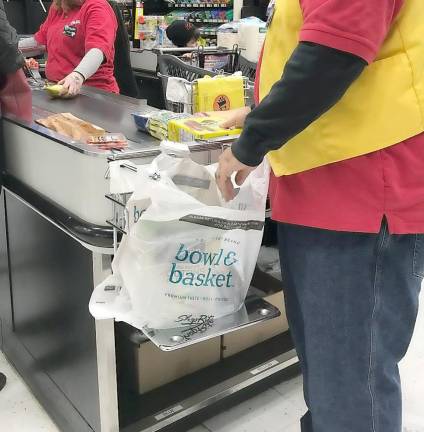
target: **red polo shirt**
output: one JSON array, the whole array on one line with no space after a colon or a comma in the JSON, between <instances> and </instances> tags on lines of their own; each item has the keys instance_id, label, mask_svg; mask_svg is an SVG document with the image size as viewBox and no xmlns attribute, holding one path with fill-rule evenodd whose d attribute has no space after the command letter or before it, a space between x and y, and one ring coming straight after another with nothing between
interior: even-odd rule
<instances>
[{"instance_id":1,"label":"red polo shirt","mask_svg":"<svg viewBox=\"0 0 424 432\"><path fill-rule=\"evenodd\" d=\"M72 72L91 48L98 48L103 52L105 60L94 75L85 82L86 85L96 87L110 92L119 93L119 88L114 77L114 46L117 27L116 17L111 7L106 0L86 0L80 8L73 9L66 13L53 6L49 9L48 17L34 36L37 42L46 46L48 55L46 70L47 78L52 81L59 81Z\"/></svg>"},{"instance_id":2,"label":"red polo shirt","mask_svg":"<svg viewBox=\"0 0 424 432\"><path fill-rule=\"evenodd\" d=\"M380 151L314 169L298 174L271 179L270 192L273 219L288 223L340 231L378 233L382 219L386 215L391 234L424 233L424 133ZM300 41L309 41L352 53L361 57L369 62L373 61L389 30L393 20L403 4L403 0L300 0L304 16L304 24L300 36Z\"/></svg>"}]
</instances>

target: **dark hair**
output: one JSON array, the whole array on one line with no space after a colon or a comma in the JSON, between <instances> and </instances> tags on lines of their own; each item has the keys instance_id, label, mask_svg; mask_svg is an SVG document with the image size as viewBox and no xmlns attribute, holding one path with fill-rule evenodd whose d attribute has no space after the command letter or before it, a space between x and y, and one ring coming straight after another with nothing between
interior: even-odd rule
<instances>
[{"instance_id":1,"label":"dark hair","mask_svg":"<svg viewBox=\"0 0 424 432\"><path fill-rule=\"evenodd\" d=\"M176 20L171 23L166 30L167 37L178 47L185 47L193 39L198 40L200 36L200 30L195 26L191 23L184 20Z\"/></svg>"}]
</instances>

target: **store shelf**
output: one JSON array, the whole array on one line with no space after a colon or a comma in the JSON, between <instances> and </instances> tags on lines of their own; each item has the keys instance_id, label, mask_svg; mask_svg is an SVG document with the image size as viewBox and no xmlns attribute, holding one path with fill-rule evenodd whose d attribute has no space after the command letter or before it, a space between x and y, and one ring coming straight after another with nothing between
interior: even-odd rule
<instances>
[{"instance_id":1,"label":"store shelf","mask_svg":"<svg viewBox=\"0 0 424 432\"><path fill-rule=\"evenodd\" d=\"M207 19L189 18L188 21L192 23L207 24L222 24L231 22L229 20L217 19Z\"/></svg>"},{"instance_id":2,"label":"store shelf","mask_svg":"<svg viewBox=\"0 0 424 432\"><path fill-rule=\"evenodd\" d=\"M232 4L222 3L209 3L203 2L205 3L168 3L168 8L192 9L205 8L209 9L216 8L227 8L232 7Z\"/></svg>"}]
</instances>

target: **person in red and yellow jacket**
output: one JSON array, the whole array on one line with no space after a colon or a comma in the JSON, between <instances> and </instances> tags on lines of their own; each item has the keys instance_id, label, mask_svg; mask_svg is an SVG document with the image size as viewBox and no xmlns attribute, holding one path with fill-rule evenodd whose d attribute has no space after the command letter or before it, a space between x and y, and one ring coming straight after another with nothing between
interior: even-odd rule
<instances>
[{"instance_id":1,"label":"person in red and yellow jacket","mask_svg":"<svg viewBox=\"0 0 424 432\"><path fill-rule=\"evenodd\" d=\"M221 156L216 178L226 200L235 195L230 178L234 172L240 184L266 155L272 167L270 191L273 219L278 222L279 244L287 315L304 376L304 393L308 411L301 421L302 432L402 432L401 392L398 365L409 347L417 315L419 294L424 271L424 2L420 0L278 0L270 8L270 23L257 76L257 106L229 113L226 126L245 126L239 140Z\"/></svg>"}]
</instances>

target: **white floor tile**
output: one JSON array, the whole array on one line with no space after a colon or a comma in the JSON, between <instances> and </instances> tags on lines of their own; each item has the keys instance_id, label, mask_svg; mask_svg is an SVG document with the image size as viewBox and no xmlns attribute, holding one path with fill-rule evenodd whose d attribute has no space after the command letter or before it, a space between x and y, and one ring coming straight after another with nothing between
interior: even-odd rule
<instances>
[{"instance_id":1,"label":"white floor tile","mask_svg":"<svg viewBox=\"0 0 424 432\"><path fill-rule=\"evenodd\" d=\"M282 399L290 402L294 409L293 414L298 419L304 415L307 410L303 395L302 386L303 383L301 375L291 380L285 381L279 384L274 387L281 396Z\"/></svg>"},{"instance_id":2,"label":"white floor tile","mask_svg":"<svg viewBox=\"0 0 424 432\"><path fill-rule=\"evenodd\" d=\"M188 432L210 432L210 430L204 426L202 425L200 425L196 427L189 430Z\"/></svg>"},{"instance_id":3,"label":"white floor tile","mask_svg":"<svg viewBox=\"0 0 424 432\"><path fill-rule=\"evenodd\" d=\"M424 432L424 421L423 416L419 417L415 417L415 416L409 414L405 414L404 419L404 423L403 432Z\"/></svg>"},{"instance_id":4,"label":"white floor tile","mask_svg":"<svg viewBox=\"0 0 424 432\"><path fill-rule=\"evenodd\" d=\"M6 386L0 393L0 430L10 432L60 432L55 425L42 408L12 367L7 362L2 353L0 351L0 371L7 376L7 382Z\"/></svg>"},{"instance_id":5,"label":"white floor tile","mask_svg":"<svg viewBox=\"0 0 424 432\"><path fill-rule=\"evenodd\" d=\"M188 432L300 432L299 419L306 409L303 399L301 388L302 383L301 376L297 378L284 382L245 402L207 421ZM9 365L0 351L0 371L7 375L8 381L6 388L0 392L0 430L10 432L60 432L43 410L13 369ZM401 365L401 370L404 392L404 432L424 432L424 380L422 372L424 368L424 290L421 297L422 305L413 340L408 354Z\"/></svg>"},{"instance_id":6,"label":"white floor tile","mask_svg":"<svg viewBox=\"0 0 424 432\"><path fill-rule=\"evenodd\" d=\"M400 367L403 389L404 419L404 424L405 432L424 432L424 407L423 403L424 397L424 375L422 371L424 370L424 289L421 294L421 309L419 313L412 342L408 352Z\"/></svg>"},{"instance_id":7,"label":"white floor tile","mask_svg":"<svg viewBox=\"0 0 424 432\"><path fill-rule=\"evenodd\" d=\"M282 432L301 432L300 425L299 421L297 421L293 424L283 428L281 431Z\"/></svg>"},{"instance_id":8,"label":"white floor tile","mask_svg":"<svg viewBox=\"0 0 424 432\"><path fill-rule=\"evenodd\" d=\"M271 432L282 431L284 427L292 425L296 420L295 408L291 402L285 399L274 389L269 389L263 393L231 409L220 414L204 423L212 432Z\"/></svg>"}]
</instances>

